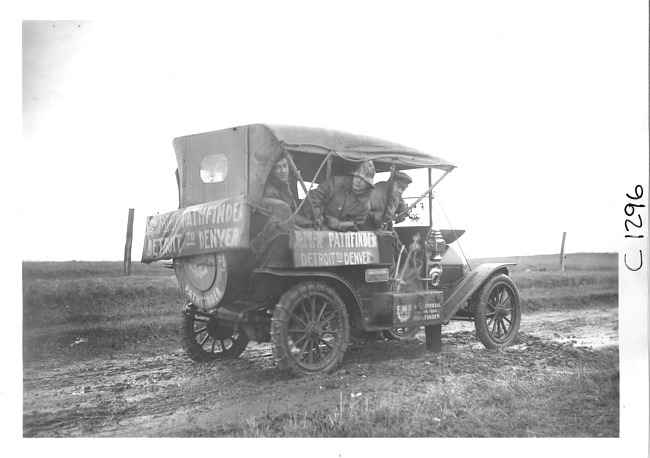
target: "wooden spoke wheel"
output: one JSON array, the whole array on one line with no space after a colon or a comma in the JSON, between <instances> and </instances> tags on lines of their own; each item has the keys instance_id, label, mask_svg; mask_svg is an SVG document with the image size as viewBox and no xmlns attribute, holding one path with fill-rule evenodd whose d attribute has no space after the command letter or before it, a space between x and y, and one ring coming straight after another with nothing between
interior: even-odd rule
<instances>
[{"instance_id":1,"label":"wooden spoke wheel","mask_svg":"<svg viewBox=\"0 0 650 458\"><path fill-rule=\"evenodd\" d=\"M234 332L230 329L220 326L218 321L214 315L203 313L191 304L186 306L181 317L181 338L183 347L189 357L195 361L203 362L226 358L237 358L245 349L249 341L245 335Z\"/></svg>"},{"instance_id":2,"label":"wooden spoke wheel","mask_svg":"<svg viewBox=\"0 0 650 458\"><path fill-rule=\"evenodd\" d=\"M478 338L486 348L495 349L506 347L514 341L520 325L521 317L521 309L518 291L513 281L505 273L490 278L482 288L475 309L475 326Z\"/></svg>"},{"instance_id":3,"label":"wooden spoke wheel","mask_svg":"<svg viewBox=\"0 0 650 458\"><path fill-rule=\"evenodd\" d=\"M293 285L281 298L272 317L271 339L274 356L280 368L288 370L299 376L307 374L331 372L342 360L347 347L349 332L349 320L345 305L333 288L317 281L309 281Z\"/></svg>"}]
</instances>

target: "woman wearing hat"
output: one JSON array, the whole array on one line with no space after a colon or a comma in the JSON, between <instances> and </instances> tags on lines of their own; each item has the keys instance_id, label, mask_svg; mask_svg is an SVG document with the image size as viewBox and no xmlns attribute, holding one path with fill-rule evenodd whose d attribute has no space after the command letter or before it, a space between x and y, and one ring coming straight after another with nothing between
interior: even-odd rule
<instances>
[{"instance_id":1,"label":"woman wearing hat","mask_svg":"<svg viewBox=\"0 0 650 458\"><path fill-rule=\"evenodd\" d=\"M310 192L311 201L319 217L329 229L340 231L358 230L360 225L364 222L370 209L369 199L370 193L374 187L373 180L375 173L374 164L370 161L364 161L348 176L332 176L323 183L316 189ZM302 208L303 216L308 217L312 214L308 204Z\"/></svg>"}]
</instances>

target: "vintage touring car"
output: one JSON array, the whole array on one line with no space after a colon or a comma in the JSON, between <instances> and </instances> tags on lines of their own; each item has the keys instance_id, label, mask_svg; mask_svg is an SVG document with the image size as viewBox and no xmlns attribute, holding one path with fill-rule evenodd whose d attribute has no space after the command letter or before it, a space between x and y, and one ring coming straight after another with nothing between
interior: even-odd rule
<instances>
[{"instance_id":1,"label":"vintage touring car","mask_svg":"<svg viewBox=\"0 0 650 458\"><path fill-rule=\"evenodd\" d=\"M290 224L297 211L279 224L270 225L271 213L262 203L264 186L273 167L280 157L290 157L292 194L307 202L310 190L333 175L347 175L362 161L372 160L377 171L391 177L399 171L412 174L420 168L427 183L406 210L434 201L433 189L455 166L440 157L384 140L327 129L256 124L181 137L173 140L178 166L179 210L148 217L142 259L146 263L170 259L187 302L182 311L181 336L185 352L196 362L238 357L251 341L270 342L278 366L299 375L332 371L341 361L353 336L378 331L393 339L408 338L424 326L427 350L441 352L441 326L452 320L473 320L478 338L487 348L502 348L514 342L522 316L517 288L510 277L507 264L489 263L473 268L450 246L464 231L434 229L430 210L429 226L384 224L378 229L347 232L332 231L315 224L311 229ZM406 282L404 272L408 269L416 273Z\"/></svg>"}]
</instances>

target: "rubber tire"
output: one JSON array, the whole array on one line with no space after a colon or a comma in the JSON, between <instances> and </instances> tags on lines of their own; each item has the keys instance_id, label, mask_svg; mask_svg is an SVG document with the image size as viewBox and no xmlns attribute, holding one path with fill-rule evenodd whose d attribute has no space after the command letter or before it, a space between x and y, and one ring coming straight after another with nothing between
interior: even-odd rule
<instances>
[{"instance_id":1,"label":"rubber tire","mask_svg":"<svg viewBox=\"0 0 650 458\"><path fill-rule=\"evenodd\" d=\"M474 316L475 320L475 328L479 339L487 349L499 349L504 348L512 344L516 337L521 321L521 309L519 293L516 286L509 276L502 274L497 274L489 279L483 286L479 295L475 308ZM510 325L504 337L499 339L494 337L490 330L487 322L488 306L488 302L497 288L504 288L509 291L510 300L514 300L512 307Z\"/></svg>"},{"instance_id":2,"label":"rubber tire","mask_svg":"<svg viewBox=\"0 0 650 458\"><path fill-rule=\"evenodd\" d=\"M207 350L195 339L204 333L195 334L194 328L197 312L202 316L215 321L213 324L217 324L216 323L216 317L199 312L194 306L190 305L185 307L181 315L181 325L180 330L182 346L188 356L193 360L197 362L208 362L223 359L233 359L239 357L246 348L249 342L249 339L246 335L237 333L230 333L224 329L218 329L218 332L223 333L217 337L224 337L223 341L230 341L231 345L224 350L219 350L215 345L214 349L218 351ZM215 341L214 331L205 342Z\"/></svg>"},{"instance_id":3,"label":"rubber tire","mask_svg":"<svg viewBox=\"0 0 650 458\"><path fill-rule=\"evenodd\" d=\"M401 328L396 328L389 330L383 331L383 334L386 339L391 340L401 341L408 340L412 340L415 336L420 330L422 326L415 326L411 327ZM408 331L400 332L396 332L396 329L405 329Z\"/></svg>"},{"instance_id":4,"label":"rubber tire","mask_svg":"<svg viewBox=\"0 0 650 458\"><path fill-rule=\"evenodd\" d=\"M176 277L181 289L182 293L188 301L190 301L203 312L208 313L216 309L222 300L228 285L229 280L227 259L225 253L212 253L174 259L173 266ZM200 258L211 259L216 267L215 275L211 285L206 289L202 290L195 286L185 270L183 263ZM223 268L219 269L220 264Z\"/></svg>"},{"instance_id":5,"label":"rubber tire","mask_svg":"<svg viewBox=\"0 0 650 458\"><path fill-rule=\"evenodd\" d=\"M349 317L345 305L333 288L323 283L316 281L306 281L293 286L282 295L272 317L271 334L272 351L278 366L281 370L287 370L297 377L306 375L331 372L340 364L346 351L350 333ZM327 355L325 359L326 363L323 367L313 368L308 368L292 355L288 328L296 307L303 301L315 296L325 298L334 308L333 313L337 313L339 324L340 335L331 354Z\"/></svg>"}]
</instances>

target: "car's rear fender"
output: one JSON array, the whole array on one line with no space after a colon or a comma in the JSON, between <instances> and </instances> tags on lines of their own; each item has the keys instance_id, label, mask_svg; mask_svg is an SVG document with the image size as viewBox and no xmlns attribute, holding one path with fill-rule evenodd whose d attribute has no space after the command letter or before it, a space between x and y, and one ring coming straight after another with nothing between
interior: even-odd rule
<instances>
[{"instance_id":1,"label":"car's rear fender","mask_svg":"<svg viewBox=\"0 0 650 458\"><path fill-rule=\"evenodd\" d=\"M288 280L292 283L296 283L308 280L320 280L331 286L335 289L346 306L350 320L350 323L353 329L364 329L365 323L365 315L359 298L351 284L344 278L334 273L321 271L282 271L271 269L255 269L254 276L273 276Z\"/></svg>"},{"instance_id":2,"label":"car's rear fender","mask_svg":"<svg viewBox=\"0 0 650 458\"><path fill-rule=\"evenodd\" d=\"M501 273L508 274L507 266L517 265L513 263L485 263L476 267L455 282L447 296L443 306L443 313L444 321L450 320L458 310L462 306L466 303L475 292L493 275Z\"/></svg>"}]
</instances>

